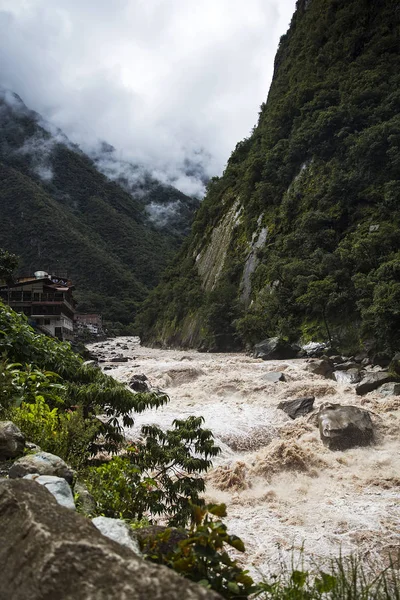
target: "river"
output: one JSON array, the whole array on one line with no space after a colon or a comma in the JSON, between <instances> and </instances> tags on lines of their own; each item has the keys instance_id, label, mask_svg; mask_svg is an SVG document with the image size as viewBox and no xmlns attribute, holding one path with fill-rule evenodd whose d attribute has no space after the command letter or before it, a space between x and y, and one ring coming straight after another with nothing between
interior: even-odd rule
<instances>
[{"instance_id":1,"label":"river","mask_svg":"<svg viewBox=\"0 0 400 600\"><path fill-rule=\"evenodd\" d=\"M241 560L252 572L271 573L298 555L303 546L305 563L343 554L358 553L365 559L378 560L385 564L389 553L400 546L400 441L399 437L400 397L383 397L375 391L362 398L356 395L352 385L345 386L306 371L306 360L264 361L242 354L209 354L192 351L164 350L141 347L137 338L126 337L91 345L91 349L106 359L120 352L130 359L125 363L102 363L114 367L106 372L122 382L128 382L134 374L146 374L152 386L165 390L171 398L169 405L136 416L134 428L125 432L130 439L137 436L143 424L155 423L167 429L175 418L203 415L206 426L211 429L222 452L207 476L206 500L226 503L228 508L227 529L242 538L246 546L246 553ZM360 406L371 411L377 434L375 446L332 452L323 446L315 420L309 417L292 420L276 406L281 400L315 395L315 408L325 401ZM262 377L271 370L284 373L285 381L270 383Z\"/></svg>"}]
</instances>

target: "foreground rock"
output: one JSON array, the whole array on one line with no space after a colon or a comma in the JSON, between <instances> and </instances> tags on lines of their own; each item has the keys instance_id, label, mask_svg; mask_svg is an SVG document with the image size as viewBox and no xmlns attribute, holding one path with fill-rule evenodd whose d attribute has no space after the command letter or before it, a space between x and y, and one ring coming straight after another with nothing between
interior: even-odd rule
<instances>
[{"instance_id":1,"label":"foreground rock","mask_svg":"<svg viewBox=\"0 0 400 600\"><path fill-rule=\"evenodd\" d=\"M19 459L14 463L9 472L9 477L13 479L20 478L30 474L50 475L64 478L68 483L72 483L74 474L72 469L59 457L47 452L38 452L38 453L26 456Z\"/></svg>"},{"instance_id":2,"label":"foreground rock","mask_svg":"<svg viewBox=\"0 0 400 600\"><path fill-rule=\"evenodd\" d=\"M297 355L300 348L292 345L278 337L269 338L255 345L253 354L254 358L260 358L264 360L281 360L295 358Z\"/></svg>"},{"instance_id":3,"label":"foreground rock","mask_svg":"<svg viewBox=\"0 0 400 600\"><path fill-rule=\"evenodd\" d=\"M72 510L76 509L74 500L70 486L64 478L54 476L31 474L25 476L24 479L32 480L41 485L45 486L48 491L53 495L59 505Z\"/></svg>"},{"instance_id":4,"label":"foreground rock","mask_svg":"<svg viewBox=\"0 0 400 600\"><path fill-rule=\"evenodd\" d=\"M333 378L339 383L344 385L360 383L361 377L359 369L355 368L350 368L347 370L338 370L333 373Z\"/></svg>"},{"instance_id":5,"label":"foreground rock","mask_svg":"<svg viewBox=\"0 0 400 600\"><path fill-rule=\"evenodd\" d=\"M305 397L293 400L280 402L277 408L283 410L290 418L295 419L306 415L313 411L313 405L316 397Z\"/></svg>"},{"instance_id":6,"label":"foreground rock","mask_svg":"<svg viewBox=\"0 0 400 600\"><path fill-rule=\"evenodd\" d=\"M8 460L22 455L25 447L25 437L16 425L10 421L2 421L0 424L0 460Z\"/></svg>"},{"instance_id":7,"label":"foreground rock","mask_svg":"<svg viewBox=\"0 0 400 600\"><path fill-rule=\"evenodd\" d=\"M333 368L334 368L333 364L330 360L324 359L316 359L318 360L313 359L306 365L306 369L308 372L328 378L332 378Z\"/></svg>"},{"instance_id":8,"label":"foreground rock","mask_svg":"<svg viewBox=\"0 0 400 600\"><path fill-rule=\"evenodd\" d=\"M0 562L2 569L0 592L0 600L51 600L57 598L64 600L154 600L193 600L202 599L217 600L221 596L183 579L172 570L146 562L138 557L129 549L103 536L90 521L75 513L59 506L49 492L42 486L27 480L6 480L0 483L0 530L2 534L2 542L0 546Z\"/></svg>"},{"instance_id":9,"label":"foreground rock","mask_svg":"<svg viewBox=\"0 0 400 600\"><path fill-rule=\"evenodd\" d=\"M326 446L332 450L343 450L357 446L364 446L373 443L374 434L372 421L369 412L354 406L343 406L339 404L329 404L322 407L318 415L318 420L321 439Z\"/></svg>"},{"instance_id":10,"label":"foreground rock","mask_svg":"<svg viewBox=\"0 0 400 600\"><path fill-rule=\"evenodd\" d=\"M136 554L141 555L139 544L132 528L123 520L100 516L91 520L95 526L104 536L128 548Z\"/></svg>"},{"instance_id":11,"label":"foreground rock","mask_svg":"<svg viewBox=\"0 0 400 600\"><path fill-rule=\"evenodd\" d=\"M360 383L356 387L356 393L359 395L363 395L368 393L378 388L382 385L389 382L393 381L393 377L387 372L375 372L371 373L362 379Z\"/></svg>"},{"instance_id":12,"label":"foreground rock","mask_svg":"<svg viewBox=\"0 0 400 600\"><path fill-rule=\"evenodd\" d=\"M140 393L145 393L149 391L150 391L150 384L149 384L147 376L143 374L138 374L133 376L129 383L129 387L133 390Z\"/></svg>"}]
</instances>

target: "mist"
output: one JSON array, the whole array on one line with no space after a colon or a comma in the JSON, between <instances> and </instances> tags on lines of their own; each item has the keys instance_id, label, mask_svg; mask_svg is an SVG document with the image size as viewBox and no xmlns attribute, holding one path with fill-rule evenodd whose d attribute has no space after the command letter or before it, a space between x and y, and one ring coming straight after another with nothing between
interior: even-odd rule
<instances>
[{"instance_id":1,"label":"mist","mask_svg":"<svg viewBox=\"0 0 400 600\"><path fill-rule=\"evenodd\" d=\"M0 84L20 95L28 107L40 113L51 126L58 128L90 155L96 154L104 140L115 148L114 167L100 161L98 166L112 175L116 162L134 164L165 183L172 184L188 195L202 196L207 178L220 174L237 142L247 136L256 122L259 106L266 98L272 77L274 57L280 37L287 29L296 0L205 0L201 3L191 0L183 3L179 0L116 0L111 3L104 0L20 0L0 0L0 49L2 60Z\"/></svg>"}]
</instances>

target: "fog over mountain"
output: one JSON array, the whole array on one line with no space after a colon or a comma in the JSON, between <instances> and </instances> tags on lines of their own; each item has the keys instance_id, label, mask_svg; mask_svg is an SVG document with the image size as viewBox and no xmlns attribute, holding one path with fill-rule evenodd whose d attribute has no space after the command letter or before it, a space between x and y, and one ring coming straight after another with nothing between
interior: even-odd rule
<instances>
[{"instance_id":1,"label":"fog over mountain","mask_svg":"<svg viewBox=\"0 0 400 600\"><path fill-rule=\"evenodd\" d=\"M99 159L99 149L103 140L115 147L113 171L128 162L141 166L162 182L172 184L187 194L202 195L206 178L221 173L229 155L238 140L248 135L255 121L260 101L266 96L272 76L273 60L279 38L286 31L296 0L202 0L201 4L193 0L113 0L51 0L0 0L0 49L1 57L0 84L20 95L29 107L35 110L89 154L96 154L98 167L106 171L111 166Z\"/></svg>"}]
</instances>

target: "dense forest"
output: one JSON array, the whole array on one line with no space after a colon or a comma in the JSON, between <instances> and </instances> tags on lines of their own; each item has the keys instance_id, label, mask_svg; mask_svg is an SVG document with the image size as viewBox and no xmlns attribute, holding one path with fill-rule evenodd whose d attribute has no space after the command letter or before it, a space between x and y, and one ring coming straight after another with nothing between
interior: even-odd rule
<instances>
[{"instance_id":1,"label":"dense forest","mask_svg":"<svg viewBox=\"0 0 400 600\"><path fill-rule=\"evenodd\" d=\"M243 347L275 334L291 340L325 340L351 350L365 343L391 350L400 348L400 180L400 71L399 42L400 5L394 0L299 0L288 33L281 38L275 61L275 71L267 102L261 105L258 123L248 138L238 143L221 178L212 179L188 240L160 284L147 299L136 325L146 342L203 347L210 350Z\"/></svg>"},{"instance_id":2,"label":"dense forest","mask_svg":"<svg viewBox=\"0 0 400 600\"><path fill-rule=\"evenodd\" d=\"M17 95L4 91L0 96L0 246L20 256L19 274L31 274L37 270L67 273L77 287L76 296L79 301L79 311L100 311L106 320L126 325L132 322L137 304L159 280L160 273L176 251L186 233L198 203L172 187L162 185L147 173L139 180L135 189L127 189L127 181L112 181L100 172L95 162L73 145L62 132L51 127L36 113L28 109ZM148 205L177 207L174 226L160 227L150 219L147 210Z\"/></svg>"}]
</instances>

